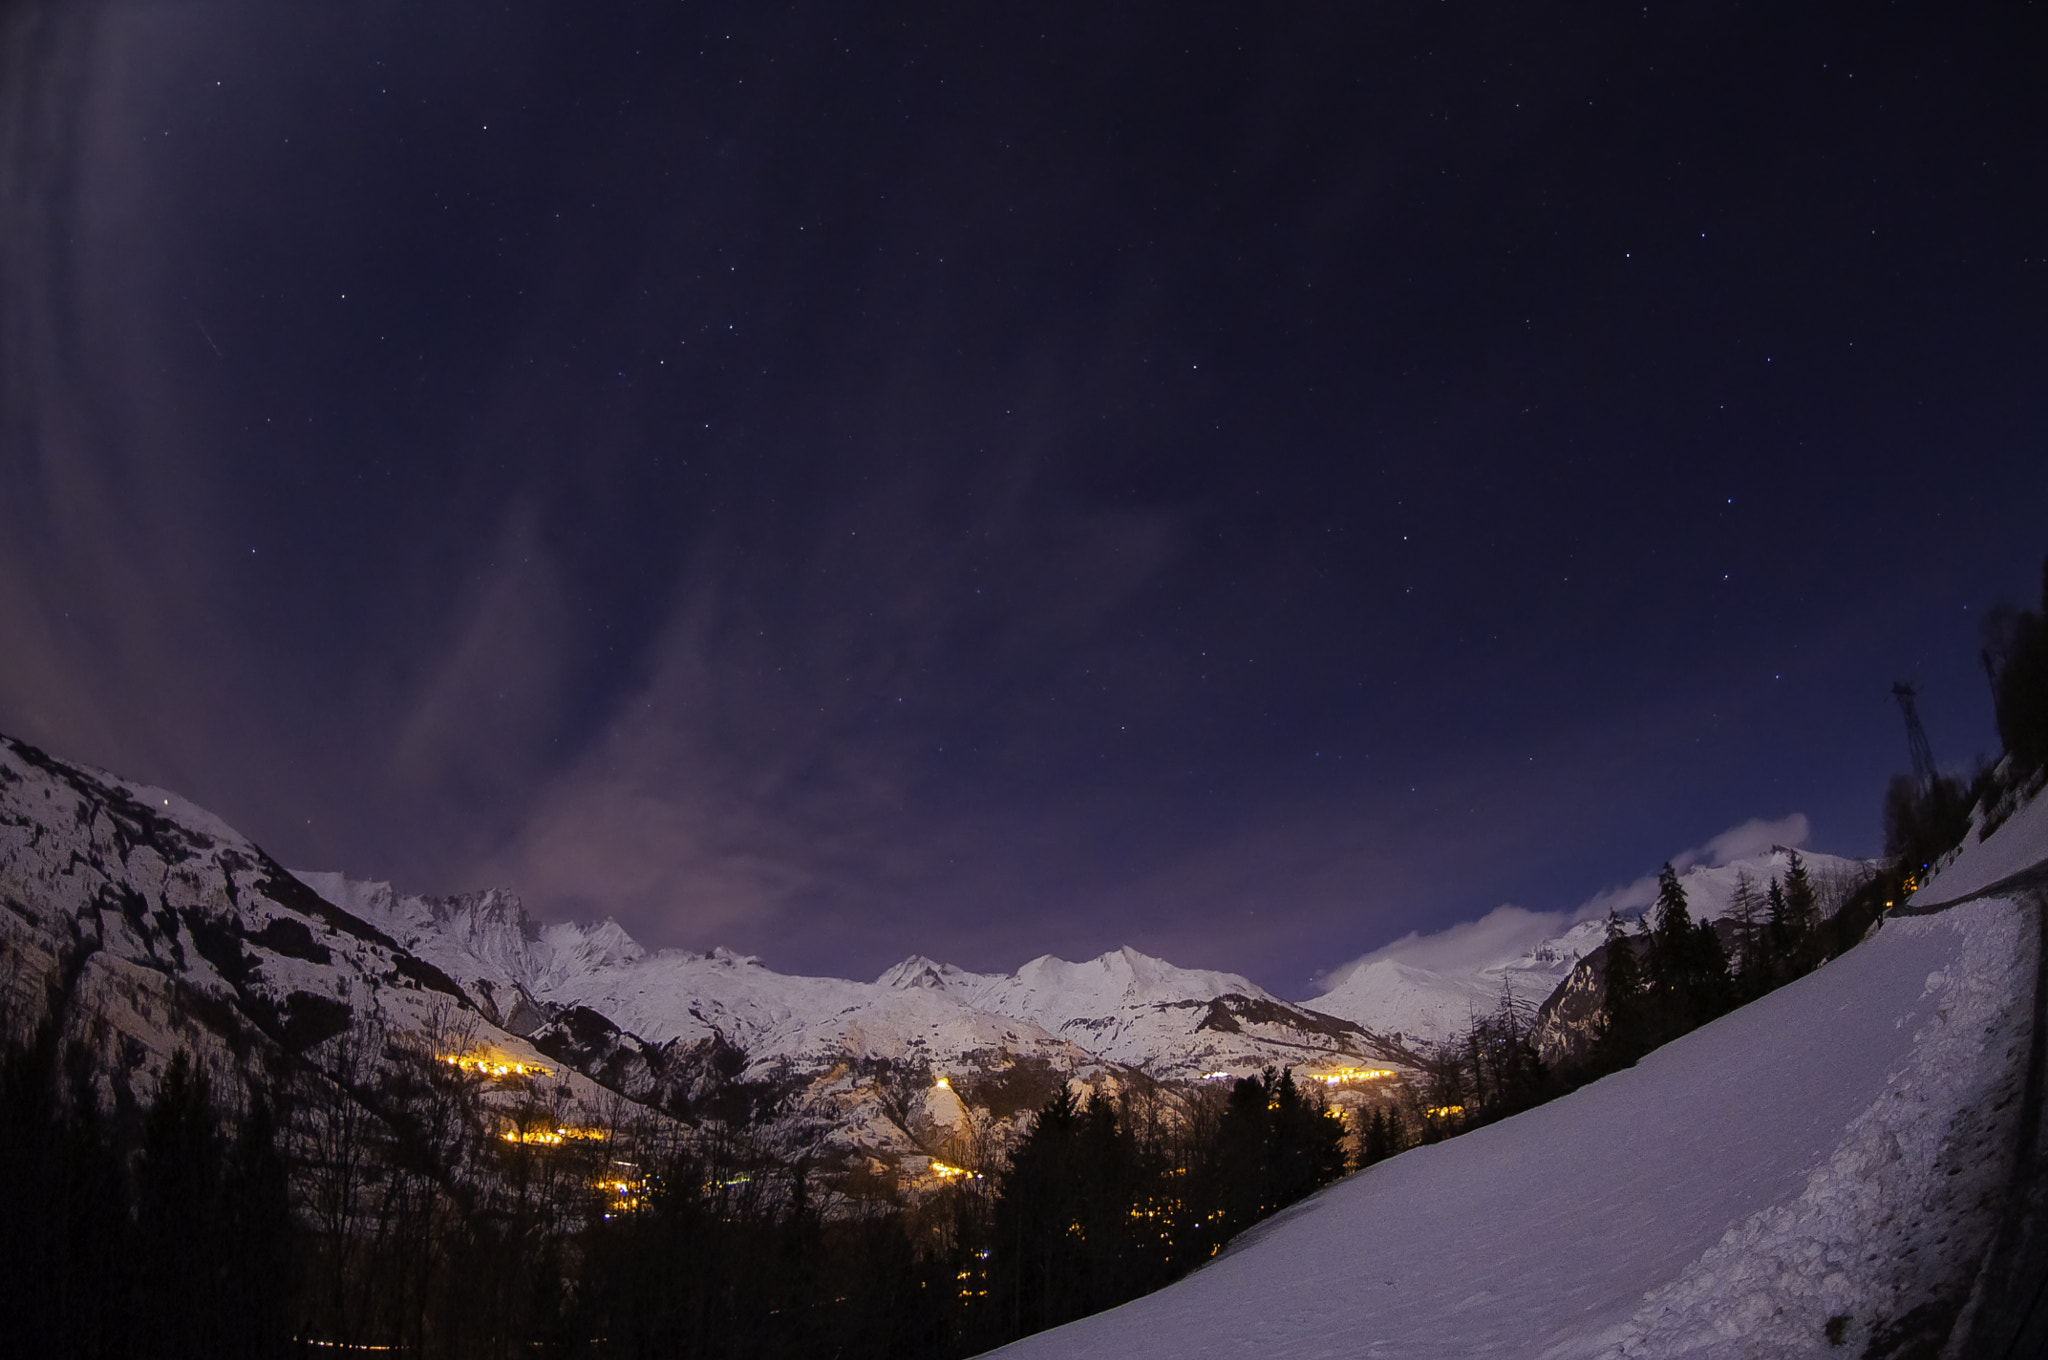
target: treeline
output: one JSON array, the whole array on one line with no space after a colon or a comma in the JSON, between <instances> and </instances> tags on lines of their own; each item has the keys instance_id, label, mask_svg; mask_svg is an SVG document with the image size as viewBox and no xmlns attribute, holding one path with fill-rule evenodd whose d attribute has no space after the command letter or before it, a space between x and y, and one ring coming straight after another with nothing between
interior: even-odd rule
<instances>
[{"instance_id":1,"label":"treeline","mask_svg":"<svg viewBox=\"0 0 2048 1360\"><path fill-rule=\"evenodd\" d=\"M20 1353L85 1357L263 1357L374 1349L433 1356L955 1357L975 1353L1165 1285L1212 1256L1237 1232L1345 1172L1347 1126L1286 1072L1180 1093L1136 1089L1117 1099L1078 1098L1062 1083L1006 1158L932 1192L849 1197L807 1160L767 1155L737 1125L658 1122L623 1098L600 1127L572 1125L561 1091L534 1083L511 1107L475 1073L445 1061L464 1033L402 1034L363 1020L322 1045L320 1066L275 1053L258 1077L226 1089L181 1050L146 1101L105 1085L111 1065L73 1005L82 959L71 959L32 1027L12 1026L0 1057L0 1308Z\"/></svg>"},{"instance_id":2,"label":"treeline","mask_svg":"<svg viewBox=\"0 0 2048 1360\"><path fill-rule=\"evenodd\" d=\"M0 1307L10 1349L21 1355L96 1357L177 1355L266 1356L286 1353L290 1344L294 1222L271 1108L253 1101L231 1134L207 1084L182 1055L171 1064L150 1107L115 1118L102 1108L97 1091L98 1055L89 1044L64 1039L62 1008L53 1003L29 1035L11 1039L0 1053Z\"/></svg>"},{"instance_id":3,"label":"treeline","mask_svg":"<svg viewBox=\"0 0 2048 1360\"><path fill-rule=\"evenodd\" d=\"M322 1068L275 1049L252 1075L224 1063L225 1083L180 1048L145 1101L135 1097L126 1078L142 1059L130 1040L109 1051L95 1017L77 1014L77 985L88 954L79 950L62 963L32 1024L9 1024L0 1060L0 1313L20 1353L88 1357L263 1357L313 1352L309 1342L454 1355L496 1355L545 1331L576 1232L600 1212L603 1144L550 1151L503 1137L474 1077L438 1059L431 1037L387 1032L371 1018L331 1041ZM516 1117L537 1129L551 1114L541 1097Z\"/></svg>"},{"instance_id":4,"label":"treeline","mask_svg":"<svg viewBox=\"0 0 2048 1360\"><path fill-rule=\"evenodd\" d=\"M963 1275L972 1322L963 1341L987 1347L1103 1309L1170 1283L1215 1255L1237 1232L1340 1177L1347 1171L1347 1124L1317 1090L1302 1091L1289 1073L1267 1070L1262 1078L1239 1078L1222 1101L1216 1088L1197 1088L1172 1119L1160 1119L1158 1104L1076 1098L1064 1087L1042 1107L999 1178L987 1223Z\"/></svg>"},{"instance_id":5,"label":"treeline","mask_svg":"<svg viewBox=\"0 0 2048 1360\"><path fill-rule=\"evenodd\" d=\"M1832 913L1824 913L1811 875L1797 852L1791 852L1784 879L1773 875L1764 888L1745 870L1739 871L1729 913L1721 923L1692 920L1686 893L1671 865L1662 866L1656 901L1631 932L1617 913L1610 912L1607 925L1602 1013L1595 1042L1580 1077L1595 1077L1631 1064L1648 1051L1807 973L1861 941L1890 901L1888 876L1875 872L1853 887Z\"/></svg>"}]
</instances>

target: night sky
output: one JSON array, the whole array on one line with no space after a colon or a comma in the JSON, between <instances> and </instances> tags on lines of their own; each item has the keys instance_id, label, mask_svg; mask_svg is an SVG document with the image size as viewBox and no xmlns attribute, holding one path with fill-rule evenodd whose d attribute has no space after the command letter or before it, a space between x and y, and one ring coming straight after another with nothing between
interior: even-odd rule
<instances>
[{"instance_id":1,"label":"night sky","mask_svg":"<svg viewBox=\"0 0 2048 1360\"><path fill-rule=\"evenodd\" d=\"M868 977L912 951L987 970L1129 945L1304 996L1321 969L1506 904L1561 911L1749 818L1806 817L1816 850L1875 853L1883 782L1907 760L1891 682L1916 680L1937 758L1958 770L1995 749L1977 622L1990 605L2037 602L2048 528L2048 27L2040 5L1527 4L1153 5L249 3L14 4L0 27L0 731L195 797L287 862L434 891L510 886L545 920L615 916L648 946L737 947L780 969Z\"/></svg>"}]
</instances>

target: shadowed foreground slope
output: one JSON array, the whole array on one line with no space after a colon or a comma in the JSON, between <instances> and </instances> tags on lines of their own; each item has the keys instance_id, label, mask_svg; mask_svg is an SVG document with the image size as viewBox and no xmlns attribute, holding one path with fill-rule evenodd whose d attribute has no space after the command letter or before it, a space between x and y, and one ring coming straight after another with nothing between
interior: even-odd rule
<instances>
[{"instance_id":1,"label":"shadowed foreground slope","mask_svg":"<svg viewBox=\"0 0 2048 1360\"><path fill-rule=\"evenodd\" d=\"M1970 1286L2010 1173L2030 1029L2037 945L2034 921L2018 902L1990 897L1932 915L1887 920L1874 938L1811 975L1651 1054L1638 1065L1548 1105L1443 1144L1416 1149L1341 1183L1247 1236L1214 1263L1172 1288L1004 1349L1004 1357L1576 1355L1777 1354L1842 1345L1844 1354L1897 1354L1910 1332L1943 1331ZM1964 853L2017 853L1997 837Z\"/></svg>"}]
</instances>

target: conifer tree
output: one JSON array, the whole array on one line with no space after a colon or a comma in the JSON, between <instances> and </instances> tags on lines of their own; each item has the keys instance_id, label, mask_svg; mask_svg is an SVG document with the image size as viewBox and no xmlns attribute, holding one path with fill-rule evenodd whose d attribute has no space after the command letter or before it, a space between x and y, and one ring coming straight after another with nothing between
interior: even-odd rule
<instances>
[{"instance_id":1,"label":"conifer tree","mask_svg":"<svg viewBox=\"0 0 2048 1360\"><path fill-rule=\"evenodd\" d=\"M1732 1002L1733 988L1727 957L1712 921L1702 920L1695 924L1690 961L1690 981L1693 1009L1688 1022L1693 1025L1702 1024L1725 1012Z\"/></svg>"},{"instance_id":2,"label":"conifer tree","mask_svg":"<svg viewBox=\"0 0 2048 1360\"><path fill-rule=\"evenodd\" d=\"M1376 1107L1366 1121L1361 1150L1361 1164L1370 1166L1390 1156L1388 1122L1386 1109Z\"/></svg>"},{"instance_id":3,"label":"conifer tree","mask_svg":"<svg viewBox=\"0 0 2048 1360\"><path fill-rule=\"evenodd\" d=\"M1596 1061L1603 1067L1615 1069L1631 1064L1643 1052L1645 1027L1643 986L1635 950L1618 911L1610 910L1606 925L1604 995L1603 1011L1595 1041Z\"/></svg>"},{"instance_id":4,"label":"conifer tree","mask_svg":"<svg viewBox=\"0 0 2048 1360\"><path fill-rule=\"evenodd\" d=\"M237 1139L226 1136L224 1113L205 1074L182 1047L173 1056L143 1122L141 1144L135 1163L135 1321L154 1354L234 1357L273 1354L290 1335L281 1307L291 1282L291 1225L285 1170L277 1153L267 1103L255 1099Z\"/></svg>"},{"instance_id":5,"label":"conifer tree","mask_svg":"<svg viewBox=\"0 0 2048 1360\"><path fill-rule=\"evenodd\" d=\"M1775 986L1781 984L1789 974L1789 962L1796 936L1792 921L1791 910L1781 883L1775 875L1770 879L1766 894L1768 926L1770 985Z\"/></svg>"},{"instance_id":6,"label":"conifer tree","mask_svg":"<svg viewBox=\"0 0 2048 1360\"><path fill-rule=\"evenodd\" d=\"M1654 1042L1660 1042L1686 1029L1694 1003L1692 979L1695 950L1693 924L1685 891L1672 865L1667 861L1660 870L1657 895L1652 911L1654 922L1649 970L1655 991L1654 1006L1657 1013Z\"/></svg>"},{"instance_id":7,"label":"conifer tree","mask_svg":"<svg viewBox=\"0 0 2048 1360\"><path fill-rule=\"evenodd\" d=\"M1305 1097L1293 1081L1289 1068L1273 1088L1269 1111L1270 1123L1268 1161L1270 1181L1266 1198L1270 1212L1295 1202L1344 1174L1346 1159L1343 1146L1345 1130L1341 1119L1330 1118L1329 1106L1320 1091Z\"/></svg>"},{"instance_id":8,"label":"conifer tree","mask_svg":"<svg viewBox=\"0 0 2048 1360\"><path fill-rule=\"evenodd\" d=\"M1796 941L1802 945L1817 926L1820 920L1817 895L1806 868L1797 851L1790 853L1784 893L1787 921Z\"/></svg>"},{"instance_id":9,"label":"conifer tree","mask_svg":"<svg viewBox=\"0 0 2048 1360\"><path fill-rule=\"evenodd\" d=\"M1223 1224L1231 1234L1258 1220L1265 1210L1266 1161L1270 1091L1276 1075L1269 1069L1264 1078L1242 1077L1233 1086L1218 1132L1218 1172L1222 1179Z\"/></svg>"},{"instance_id":10,"label":"conifer tree","mask_svg":"<svg viewBox=\"0 0 2048 1360\"><path fill-rule=\"evenodd\" d=\"M1655 928L1659 935L1676 939L1681 938L1692 926L1687 896L1672 864L1667 861L1660 870L1655 906Z\"/></svg>"}]
</instances>

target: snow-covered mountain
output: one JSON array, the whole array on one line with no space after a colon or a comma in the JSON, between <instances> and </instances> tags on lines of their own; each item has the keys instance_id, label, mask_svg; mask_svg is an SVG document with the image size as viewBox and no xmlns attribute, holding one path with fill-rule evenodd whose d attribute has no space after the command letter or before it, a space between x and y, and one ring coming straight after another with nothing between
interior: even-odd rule
<instances>
[{"instance_id":1,"label":"snow-covered mountain","mask_svg":"<svg viewBox=\"0 0 2048 1360\"><path fill-rule=\"evenodd\" d=\"M1325 992L1302 1003L1306 1006L1396 1035L1402 1040L1426 1045L1436 1043L1467 1027L1473 1016L1490 1012L1501 1001L1504 978L1497 975L1522 959L1494 963L1470 973L1443 973L1387 957L1361 963ZM1541 978L1531 978L1527 987L1516 986L1516 996L1548 995ZM1568 964L1559 974L1569 973Z\"/></svg>"},{"instance_id":2,"label":"snow-covered mountain","mask_svg":"<svg viewBox=\"0 0 2048 1360\"><path fill-rule=\"evenodd\" d=\"M1127 947L1079 964L1042 956L1012 974L977 974L914 955L872 983L777 973L754 958L722 950L645 952L613 921L594 927L534 924L513 895L497 891L443 898L401 896L387 884L350 881L335 873L300 872L301 882L392 936L461 985L480 1009L515 1031L534 1034L572 1010L594 1014L638 1042L661 1047L719 1042L746 1056L743 1078L826 1072L842 1065L882 1062L950 1078L1022 1059L1069 1073L1103 1075L1120 1066L1163 1080L1254 1072L1268 1065L1339 1068L1410 1061L1409 1055L1358 1026L1280 1001L1241 976L1180 968Z\"/></svg>"},{"instance_id":3,"label":"snow-covered mountain","mask_svg":"<svg viewBox=\"0 0 2048 1360\"><path fill-rule=\"evenodd\" d=\"M1394 949L1367 957L1336 973L1323 993L1300 1004L1305 1007L1351 1021L1372 1032L1421 1046L1436 1043L1466 1028L1474 1015L1494 1011L1507 991L1531 1011L1542 1004L1604 940L1606 912L1611 908L1630 918L1640 914L1655 900L1655 879L1650 877L1592 899L1576 921L1535 944L1467 962L1457 969L1433 969L1400 959ZM1769 849L1717 864L1694 864L1679 875L1695 920L1724 920L1733 908L1739 884L1746 876L1760 894L1771 878L1785 878L1793 851L1774 845ZM1826 913L1838 904L1843 887L1857 880L1868 868L1860 861L1801 851Z\"/></svg>"},{"instance_id":4,"label":"snow-covered mountain","mask_svg":"<svg viewBox=\"0 0 2048 1360\"><path fill-rule=\"evenodd\" d=\"M73 1016L93 1016L113 1094L146 1094L180 1047L220 1074L260 1071L276 1057L320 1067L333 1041L366 1024L436 1057L443 1041L532 1072L548 1071L572 1106L595 1110L605 1093L584 1075L549 1061L531 1044L473 1009L455 982L383 931L311 891L236 831L173 793L51 758L32 746L0 736L0 1015L38 1016L53 988Z\"/></svg>"},{"instance_id":5,"label":"snow-covered mountain","mask_svg":"<svg viewBox=\"0 0 2048 1360\"><path fill-rule=\"evenodd\" d=\"M1002 1052L1052 1061L1073 1072L1096 1063L1095 1056L1029 1022L986 1012L941 989L896 989L851 980L778 974L753 957L724 950L646 952L615 923L535 925L515 895L500 891L436 898L399 895L388 884L351 881L336 873L299 872L297 876L311 888L385 930L464 987L484 1009L497 1009L508 1026L537 1028L574 1007L594 1012L637 1039L652 1045L691 1045L716 1040L747 1056L744 1076L761 1077L776 1069L825 1070L839 1063L878 1059L930 1067L939 1074L976 1056Z\"/></svg>"},{"instance_id":6,"label":"snow-covered mountain","mask_svg":"<svg viewBox=\"0 0 2048 1360\"><path fill-rule=\"evenodd\" d=\"M1269 1065L1300 1066L1311 1072L1324 1068L1413 1064L1414 1056L1391 1041L1355 1023L1280 1000L1238 974L1180 968L1127 947L1078 963L1047 955L1032 960L1012 974L976 974L915 955L885 972L876 985L898 991L945 994L980 1010L1025 1019L1102 1057L1164 1079L1197 1078L1223 1072L1243 1076Z\"/></svg>"}]
</instances>

